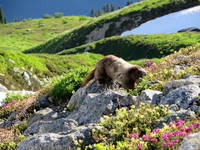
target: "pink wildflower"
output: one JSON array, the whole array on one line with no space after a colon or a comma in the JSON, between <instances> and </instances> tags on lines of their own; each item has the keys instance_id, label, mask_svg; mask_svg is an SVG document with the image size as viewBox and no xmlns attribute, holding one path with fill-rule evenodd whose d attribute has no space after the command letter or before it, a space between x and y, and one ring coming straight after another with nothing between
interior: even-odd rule
<instances>
[{"instance_id":1,"label":"pink wildflower","mask_svg":"<svg viewBox=\"0 0 200 150\"><path fill-rule=\"evenodd\" d=\"M184 132L180 132L179 135L184 137L188 134Z\"/></svg>"},{"instance_id":2,"label":"pink wildflower","mask_svg":"<svg viewBox=\"0 0 200 150\"><path fill-rule=\"evenodd\" d=\"M151 135L149 134L145 135L143 135L142 138L143 141L146 141L150 139Z\"/></svg>"},{"instance_id":3,"label":"pink wildflower","mask_svg":"<svg viewBox=\"0 0 200 150\"><path fill-rule=\"evenodd\" d=\"M185 124L185 121L183 120L178 120L171 122L177 126L175 127L180 127Z\"/></svg>"},{"instance_id":4,"label":"pink wildflower","mask_svg":"<svg viewBox=\"0 0 200 150\"><path fill-rule=\"evenodd\" d=\"M155 129L153 129L152 131L153 133L157 133L161 130L157 128Z\"/></svg>"},{"instance_id":5,"label":"pink wildflower","mask_svg":"<svg viewBox=\"0 0 200 150\"><path fill-rule=\"evenodd\" d=\"M142 144L139 143L138 145L138 149L141 150L142 150Z\"/></svg>"},{"instance_id":6,"label":"pink wildflower","mask_svg":"<svg viewBox=\"0 0 200 150\"><path fill-rule=\"evenodd\" d=\"M179 143L181 141L179 139L175 139L171 141L174 143Z\"/></svg>"},{"instance_id":7,"label":"pink wildflower","mask_svg":"<svg viewBox=\"0 0 200 150\"><path fill-rule=\"evenodd\" d=\"M129 135L131 136L129 137L136 139L138 138L138 134L137 133L133 133Z\"/></svg>"},{"instance_id":8,"label":"pink wildflower","mask_svg":"<svg viewBox=\"0 0 200 150\"><path fill-rule=\"evenodd\" d=\"M175 144L171 141L169 141L165 144L167 144L167 146L171 147Z\"/></svg>"},{"instance_id":9,"label":"pink wildflower","mask_svg":"<svg viewBox=\"0 0 200 150\"><path fill-rule=\"evenodd\" d=\"M151 142L156 142L159 141L155 138L151 138Z\"/></svg>"}]
</instances>

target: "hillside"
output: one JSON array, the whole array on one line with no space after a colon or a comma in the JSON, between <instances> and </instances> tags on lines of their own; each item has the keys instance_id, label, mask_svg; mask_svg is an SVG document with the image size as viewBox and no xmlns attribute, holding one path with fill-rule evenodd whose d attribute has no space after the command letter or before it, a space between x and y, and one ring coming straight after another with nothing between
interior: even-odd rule
<instances>
[{"instance_id":1,"label":"hillside","mask_svg":"<svg viewBox=\"0 0 200 150\"><path fill-rule=\"evenodd\" d=\"M80 16L73 16L69 17L56 18L42 19L32 19L19 22L4 24L0 24L0 49L7 50L13 50L22 51L36 46L56 37L58 35L64 32L68 32L74 28L79 27L91 20L91 18L90 17Z\"/></svg>"},{"instance_id":2,"label":"hillside","mask_svg":"<svg viewBox=\"0 0 200 150\"><path fill-rule=\"evenodd\" d=\"M91 42L115 35L119 35L123 32L130 29L134 28L149 20L174 12L191 7L195 6L200 4L200 0L180 0L176 1L170 0L146 0L141 2L133 4L116 11L104 15L97 18L91 22L86 25L76 29L61 36L59 36L43 44L33 48L26 51L28 53L32 52L36 53L41 51L48 53L56 53L64 49L67 49L79 46L83 44Z\"/></svg>"},{"instance_id":3,"label":"hillside","mask_svg":"<svg viewBox=\"0 0 200 150\"><path fill-rule=\"evenodd\" d=\"M174 33L172 34L163 34L141 35L133 35L125 36L121 37L117 36L112 37L103 39L92 43L87 44L77 47L61 51L61 52L57 53L61 55L89 52L94 53L106 55L111 54L121 57L127 60L134 60L146 58L160 58L174 52L174 51L178 51L181 48L194 45L198 43L200 43L200 34L198 33ZM41 51L42 54L45 51Z\"/></svg>"}]
</instances>

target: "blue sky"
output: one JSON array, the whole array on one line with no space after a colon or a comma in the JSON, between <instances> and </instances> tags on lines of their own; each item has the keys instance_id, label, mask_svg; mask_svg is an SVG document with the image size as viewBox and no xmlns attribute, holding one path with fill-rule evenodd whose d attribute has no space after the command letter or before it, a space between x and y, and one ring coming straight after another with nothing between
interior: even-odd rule
<instances>
[{"instance_id":1,"label":"blue sky","mask_svg":"<svg viewBox=\"0 0 200 150\"><path fill-rule=\"evenodd\" d=\"M14 17L22 19L27 18L41 18L43 14L47 13L52 15L56 12L62 12L66 15L89 15L91 9L94 8L102 8L102 6L106 3L110 3L114 4L118 7L120 6L124 6L128 0L0 0L0 4L3 8L6 15L8 22L13 21Z\"/></svg>"},{"instance_id":2,"label":"blue sky","mask_svg":"<svg viewBox=\"0 0 200 150\"><path fill-rule=\"evenodd\" d=\"M184 10L174 13L167 15L161 17L147 22L143 24L137 28L130 31L127 31L122 34L122 35L139 34L144 34L163 33L171 33L176 32L182 29L190 27L196 27L200 28L200 6L196 6L198 7L195 7Z\"/></svg>"}]
</instances>

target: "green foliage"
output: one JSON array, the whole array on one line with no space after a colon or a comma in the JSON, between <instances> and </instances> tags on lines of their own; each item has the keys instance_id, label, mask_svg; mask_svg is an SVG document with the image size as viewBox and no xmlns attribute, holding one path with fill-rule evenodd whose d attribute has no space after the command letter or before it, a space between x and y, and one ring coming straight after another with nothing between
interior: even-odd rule
<instances>
[{"instance_id":1,"label":"green foliage","mask_svg":"<svg viewBox=\"0 0 200 150\"><path fill-rule=\"evenodd\" d=\"M52 16L48 14L44 14L42 17L42 18L47 19L52 18Z\"/></svg>"},{"instance_id":2,"label":"green foliage","mask_svg":"<svg viewBox=\"0 0 200 150\"><path fill-rule=\"evenodd\" d=\"M18 94L10 93L6 95L6 99L4 99L3 103L5 104L13 101L14 100L22 100L29 97L30 96L32 96L28 94L24 95Z\"/></svg>"},{"instance_id":3,"label":"green foliage","mask_svg":"<svg viewBox=\"0 0 200 150\"><path fill-rule=\"evenodd\" d=\"M59 12L56 12L54 15L55 18L59 18L63 17L63 13Z\"/></svg>"},{"instance_id":4,"label":"green foliage","mask_svg":"<svg viewBox=\"0 0 200 150\"><path fill-rule=\"evenodd\" d=\"M40 88L38 85L31 86L32 89L30 89L24 81L22 74L25 70L29 71L32 75L36 75L39 79L42 78L46 78L46 79L50 78L54 76L61 75L69 72L70 69L75 68L82 66L93 66L97 61L99 59L103 56L101 55L93 54L89 53L79 54L67 55L63 56L55 55L41 54L33 55L29 54L29 55L14 51L0 50L0 74L3 74L4 76L3 80L1 81L6 87L11 88L14 90L26 89L28 90L36 90ZM15 70L15 69L20 71L17 72L13 70Z\"/></svg>"},{"instance_id":5,"label":"green foliage","mask_svg":"<svg viewBox=\"0 0 200 150\"><path fill-rule=\"evenodd\" d=\"M92 43L87 44L77 47L61 51L57 54L71 54L83 52L87 49L88 52L103 54L104 55L113 54L117 56L121 57L127 60L134 60L146 58L158 58L162 57L179 50L181 48L193 45L197 43L200 43L200 34L194 33L175 33L171 34L162 34L140 35L131 35L122 37L116 36L108 38L103 39Z\"/></svg>"},{"instance_id":6,"label":"green foliage","mask_svg":"<svg viewBox=\"0 0 200 150\"><path fill-rule=\"evenodd\" d=\"M89 70L90 69L86 67L82 67L80 68L71 70L70 72L63 76L58 78L53 81L54 83L53 88L50 93L51 96L53 96L53 100L57 103L64 102L70 98L74 91L75 92L80 86L80 85L85 77Z\"/></svg>"},{"instance_id":7,"label":"green foliage","mask_svg":"<svg viewBox=\"0 0 200 150\"><path fill-rule=\"evenodd\" d=\"M31 48L43 43L55 37L64 32L66 32L73 29L73 28L78 27L86 23L91 19L90 17L82 16L63 16L62 18L58 18L40 19L35 19L23 21L4 24L0 24L0 50L10 50L23 51L23 50ZM31 29L32 31L31 32L27 32L26 29ZM63 24L63 20L64 20L68 23Z\"/></svg>"},{"instance_id":8,"label":"green foliage","mask_svg":"<svg viewBox=\"0 0 200 150\"><path fill-rule=\"evenodd\" d=\"M132 133L136 133L139 135L145 134L152 130L153 128L154 123L160 119L161 118L165 116L169 113L167 107L162 105L163 106L157 107L159 106L151 106L148 104L140 104L139 108L135 108L135 106L132 106L131 109L123 108L116 110L116 115L114 116L104 116L103 122L102 120L100 124L104 128L97 129L93 131L93 136L96 140L98 142L103 142L105 146L109 147L109 143L124 145L123 147L127 144L122 142ZM102 143L95 145L95 148L100 149L103 147ZM105 149L107 148L102 148Z\"/></svg>"}]
</instances>

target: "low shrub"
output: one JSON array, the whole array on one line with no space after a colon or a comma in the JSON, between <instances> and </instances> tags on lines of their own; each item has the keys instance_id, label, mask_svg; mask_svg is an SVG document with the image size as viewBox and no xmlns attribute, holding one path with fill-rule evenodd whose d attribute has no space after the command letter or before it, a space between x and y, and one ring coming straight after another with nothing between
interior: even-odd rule
<instances>
[{"instance_id":1,"label":"low shrub","mask_svg":"<svg viewBox=\"0 0 200 150\"><path fill-rule=\"evenodd\" d=\"M177 149L184 137L192 133L200 131L200 119L191 120L187 122L182 120L178 120L174 121L169 124L164 124L164 128L154 128L154 123L169 113L167 106L159 106L161 107L155 106L153 107L148 104L141 104L138 109L133 107L129 110L122 108L116 111L116 116L105 116L103 121L99 124L103 127L93 131L93 138L96 140L97 144L91 145L86 148L91 149L95 148L97 150L118 150L125 149L130 150L134 149L135 150L164 149L168 150L169 149Z\"/></svg>"},{"instance_id":2,"label":"low shrub","mask_svg":"<svg viewBox=\"0 0 200 150\"><path fill-rule=\"evenodd\" d=\"M62 103L64 102L72 96L73 92L77 90L80 86L80 85L85 77L89 70L89 68L85 67L80 67L80 68L72 70L68 73L60 77L53 80L53 87L51 91L50 92L50 96L52 96L54 101L54 102L58 103Z\"/></svg>"},{"instance_id":3,"label":"low shrub","mask_svg":"<svg viewBox=\"0 0 200 150\"><path fill-rule=\"evenodd\" d=\"M134 132L140 135L144 134L148 132L152 129L153 129L153 124L157 121L162 117L166 116L168 114L168 110L167 106L159 106L161 107L155 106L151 106L148 104L140 104L138 109L134 107L136 106L132 106L131 109L123 108L116 110L116 115L114 116L104 116L103 122L102 120L100 124L103 128L94 131L93 134L94 138L98 141L105 141L105 143L115 143L118 141L124 141L125 137L129 137L130 134Z\"/></svg>"},{"instance_id":4,"label":"low shrub","mask_svg":"<svg viewBox=\"0 0 200 150\"><path fill-rule=\"evenodd\" d=\"M42 18L47 19L52 18L52 16L48 14L44 14L42 17Z\"/></svg>"},{"instance_id":5,"label":"low shrub","mask_svg":"<svg viewBox=\"0 0 200 150\"><path fill-rule=\"evenodd\" d=\"M4 128L0 128L0 142L1 140L0 146L0 150L15 150L18 145L28 137L26 137L23 135L23 131L27 128L27 120L25 120L16 125L8 128L2 129Z\"/></svg>"},{"instance_id":6,"label":"low shrub","mask_svg":"<svg viewBox=\"0 0 200 150\"><path fill-rule=\"evenodd\" d=\"M17 94L12 93L8 93L6 96L6 97L3 102L3 104L9 103L13 101L14 100L22 100L27 98L31 96L31 94L22 95L18 93L19 94L15 93Z\"/></svg>"},{"instance_id":7,"label":"low shrub","mask_svg":"<svg viewBox=\"0 0 200 150\"><path fill-rule=\"evenodd\" d=\"M56 12L54 15L55 18L59 18L63 17L63 13L59 12Z\"/></svg>"}]
</instances>

